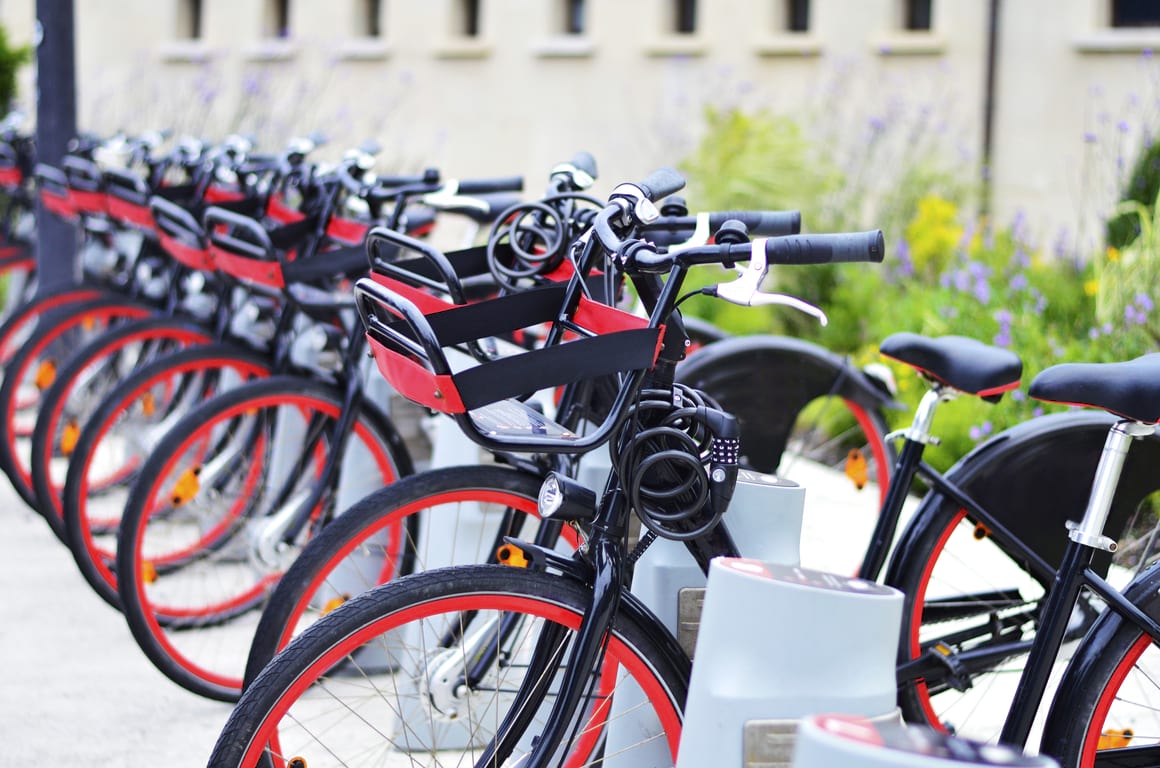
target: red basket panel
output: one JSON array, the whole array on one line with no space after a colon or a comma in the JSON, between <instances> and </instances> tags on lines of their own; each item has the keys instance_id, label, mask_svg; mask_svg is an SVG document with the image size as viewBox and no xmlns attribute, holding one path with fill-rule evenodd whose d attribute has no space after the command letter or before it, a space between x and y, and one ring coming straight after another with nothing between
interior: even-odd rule
<instances>
[{"instance_id":1,"label":"red basket panel","mask_svg":"<svg viewBox=\"0 0 1160 768\"><path fill-rule=\"evenodd\" d=\"M276 261L262 260L240 255L212 245L209 248L210 258L216 268L234 277L253 283L281 289L286 287L281 264Z\"/></svg>"},{"instance_id":2,"label":"red basket panel","mask_svg":"<svg viewBox=\"0 0 1160 768\"><path fill-rule=\"evenodd\" d=\"M114 194L108 194L107 198L108 214L119 221L144 229L151 230L157 228L149 207L131 202Z\"/></svg>"},{"instance_id":3,"label":"red basket panel","mask_svg":"<svg viewBox=\"0 0 1160 768\"><path fill-rule=\"evenodd\" d=\"M159 231L159 238L162 246L170 256L183 265L196 270L204 270L208 271L214 269L214 263L208 249L188 245L167 234L163 231Z\"/></svg>"}]
</instances>

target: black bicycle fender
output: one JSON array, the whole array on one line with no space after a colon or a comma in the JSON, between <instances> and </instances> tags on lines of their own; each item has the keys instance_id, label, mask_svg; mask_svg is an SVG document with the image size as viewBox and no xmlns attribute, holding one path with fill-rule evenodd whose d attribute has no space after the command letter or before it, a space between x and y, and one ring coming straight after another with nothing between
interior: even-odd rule
<instances>
[{"instance_id":1,"label":"black bicycle fender","mask_svg":"<svg viewBox=\"0 0 1160 768\"><path fill-rule=\"evenodd\" d=\"M798 413L811 401L825 394L838 395L870 410L896 406L888 394L845 358L810 342L780 336L748 336L723 340L702 347L677 367L677 380L701 390L718 401L724 409L736 415L740 423L742 443L749 467L769 473L776 470Z\"/></svg>"},{"instance_id":2,"label":"black bicycle fender","mask_svg":"<svg viewBox=\"0 0 1160 768\"><path fill-rule=\"evenodd\" d=\"M1059 565L1068 540L1065 523L1083 518L1096 468L1109 428L1117 420L1105 412L1088 410L1053 414L1032 419L996 435L973 450L946 472L946 477L995 517L996 521L1053 567ZM1160 460L1160 439L1152 437L1135 441L1128 455L1104 533L1116 539L1122 532L1129 515L1146 495L1160 488L1160 474L1154 470ZM890 583L930 526L938 524L938 508L954 504L942 494L931 492L924 497L900 538L885 579ZM1106 573L1111 557L1107 552L1098 552L1093 564L1098 573Z\"/></svg>"}]
</instances>

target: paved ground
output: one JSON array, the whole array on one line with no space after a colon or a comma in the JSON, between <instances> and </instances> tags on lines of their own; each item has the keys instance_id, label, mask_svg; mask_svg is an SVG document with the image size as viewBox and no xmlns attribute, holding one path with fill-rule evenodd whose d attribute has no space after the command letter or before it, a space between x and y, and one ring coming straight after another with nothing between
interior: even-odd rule
<instances>
[{"instance_id":1,"label":"paved ground","mask_svg":"<svg viewBox=\"0 0 1160 768\"><path fill-rule=\"evenodd\" d=\"M67 549L55 539L47 525L20 500L6 480L0 477L0 633L0 766L96 766L112 768L163 765L172 768L204 766L217 735L229 712L229 705L203 700L171 683L147 661L138 649L121 615L97 597L80 575Z\"/></svg>"},{"instance_id":2,"label":"paved ground","mask_svg":"<svg viewBox=\"0 0 1160 768\"><path fill-rule=\"evenodd\" d=\"M164 765L168 768L203 766L229 711L229 705L205 700L177 687L153 667L140 652L120 614L101 601L83 580L66 548L57 541L44 521L24 504L0 474L0 588L4 597L0 611L0 662L5 670L0 688L0 766L134 766ZM828 526L824 536L818 531L812 538L824 538L832 548L841 527ZM833 501L816 490L812 497Z\"/></svg>"}]
</instances>

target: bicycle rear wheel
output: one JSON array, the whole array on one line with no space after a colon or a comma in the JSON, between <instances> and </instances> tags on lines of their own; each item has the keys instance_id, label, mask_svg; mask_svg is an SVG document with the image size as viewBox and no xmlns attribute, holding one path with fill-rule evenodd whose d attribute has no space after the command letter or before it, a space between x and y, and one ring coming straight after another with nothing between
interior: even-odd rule
<instances>
[{"instance_id":1,"label":"bicycle rear wheel","mask_svg":"<svg viewBox=\"0 0 1160 768\"><path fill-rule=\"evenodd\" d=\"M811 343L771 335L728 339L705 346L678 367L678 379L705 392L738 418L741 430L742 461L745 466L799 483L807 488L801 547L802 565L838 573L855 574L859 568L885 495L895 460L894 446L885 439L889 431L882 409L890 399L868 376L841 357ZM849 546L839 550L829 533L836 524L848 531Z\"/></svg>"},{"instance_id":2,"label":"bicycle rear wheel","mask_svg":"<svg viewBox=\"0 0 1160 768\"><path fill-rule=\"evenodd\" d=\"M117 544L117 586L123 612L139 645L162 672L187 689L213 699L235 700L240 690L245 658L261 610L272 588L310 535L333 515L333 491L323 474L329 452L341 450L353 460L359 460L364 493L390 483L411 470L410 460L392 424L367 404L360 408L344 445L331 441L345 403L335 386L282 375L241 385L191 411L156 447L130 491L120 525ZM264 537L273 521L305 513L310 521L289 545L279 532L266 545Z\"/></svg>"},{"instance_id":3,"label":"bicycle rear wheel","mask_svg":"<svg viewBox=\"0 0 1160 768\"><path fill-rule=\"evenodd\" d=\"M104 600L120 610L114 570L117 532L130 489L141 468L164 436L190 409L248 379L268 375L268 359L225 342L185 349L157 360L135 372L110 392L84 427L72 451L60 498L62 522L66 541L84 578Z\"/></svg>"},{"instance_id":4,"label":"bicycle rear wheel","mask_svg":"<svg viewBox=\"0 0 1160 768\"><path fill-rule=\"evenodd\" d=\"M404 479L370 495L342 513L317 536L308 543L271 596L255 634L247 663L246 681L251 680L284 645L319 618L351 598L400 575L449 565L494 562L505 535L531 539L538 524L537 496L543 479L521 471L495 465L454 467L425 472ZM564 529L561 545L571 551L578 544L573 529Z\"/></svg>"},{"instance_id":5,"label":"bicycle rear wheel","mask_svg":"<svg viewBox=\"0 0 1160 768\"><path fill-rule=\"evenodd\" d=\"M557 693L559 668L591 598L585 587L560 576L486 564L428 571L386 584L347 603L307 630L262 672L233 711L210 759L210 766L375 765L421 761L424 765L519 764L542 729ZM629 766L650 764L660 754L665 763L675 759L689 671L688 661L649 620L623 606L616 616L603 664L589 681L589 689L570 731L572 739L551 762L576 768L601 760ZM502 725L517 703L525 705L523 727L509 734ZM639 706L626 711L611 706L618 695L631 696L642 690ZM502 732L505 746L492 760L483 757Z\"/></svg>"}]
</instances>

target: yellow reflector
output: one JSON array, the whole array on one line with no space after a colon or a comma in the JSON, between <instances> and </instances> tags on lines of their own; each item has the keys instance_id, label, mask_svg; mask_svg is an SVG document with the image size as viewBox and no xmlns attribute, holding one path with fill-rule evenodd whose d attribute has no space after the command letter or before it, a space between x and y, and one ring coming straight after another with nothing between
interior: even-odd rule
<instances>
[{"instance_id":1,"label":"yellow reflector","mask_svg":"<svg viewBox=\"0 0 1160 768\"><path fill-rule=\"evenodd\" d=\"M147 584L151 584L155 582L157 577L157 573L154 564L150 561L145 561L142 565L142 581Z\"/></svg>"},{"instance_id":2,"label":"yellow reflector","mask_svg":"<svg viewBox=\"0 0 1160 768\"><path fill-rule=\"evenodd\" d=\"M323 606L320 615L325 616L342 605L349 599L349 595L341 595L327 601Z\"/></svg>"},{"instance_id":3,"label":"yellow reflector","mask_svg":"<svg viewBox=\"0 0 1160 768\"><path fill-rule=\"evenodd\" d=\"M51 360L44 360L39 365L35 374L34 383L39 390L43 391L49 388L55 379L56 371L55 363Z\"/></svg>"},{"instance_id":4,"label":"yellow reflector","mask_svg":"<svg viewBox=\"0 0 1160 768\"><path fill-rule=\"evenodd\" d=\"M198 478L201 470L201 466L196 466L182 472L173 487L171 494L171 500L174 506L180 506L192 500L200 490L200 482Z\"/></svg>"},{"instance_id":5,"label":"yellow reflector","mask_svg":"<svg viewBox=\"0 0 1160 768\"><path fill-rule=\"evenodd\" d=\"M1134 736L1134 732L1129 728L1119 730L1108 730L1103 732L1098 740L1097 749L1115 749L1127 747Z\"/></svg>"},{"instance_id":6,"label":"yellow reflector","mask_svg":"<svg viewBox=\"0 0 1160 768\"><path fill-rule=\"evenodd\" d=\"M141 399L143 416L150 417L154 415L156 408L156 402L154 394L151 392L146 392Z\"/></svg>"},{"instance_id":7,"label":"yellow reflector","mask_svg":"<svg viewBox=\"0 0 1160 768\"><path fill-rule=\"evenodd\" d=\"M861 490L869 482L869 470L867 461L861 450L854 449L849 451L846 459L844 471L847 477L851 479L857 489Z\"/></svg>"},{"instance_id":8,"label":"yellow reflector","mask_svg":"<svg viewBox=\"0 0 1160 768\"><path fill-rule=\"evenodd\" d=\"M79 438L79 424L74 420L70 420L64 427L61 435L60 446L61 451L64 456L71 456L75 448Z\"/></svg>"}]
</instances>

